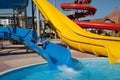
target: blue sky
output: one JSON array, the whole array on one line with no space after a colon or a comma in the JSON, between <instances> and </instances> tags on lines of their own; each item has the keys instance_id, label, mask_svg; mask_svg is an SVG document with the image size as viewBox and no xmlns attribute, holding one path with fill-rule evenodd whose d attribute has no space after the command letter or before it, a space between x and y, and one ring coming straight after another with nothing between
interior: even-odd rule
<instances>
[{"instance_id":1,"label":"blue sky","mask_svg":"<svg viewBox=\"0 0 120 80\"><path fill-rule=\"evenodd\" d=\"M92 0L92 3L91 1L90 5L96 7L97 10L94 16L89 16L82 19L88 19L101 18L105 17L107 15L113 11L116 7L120 9L120 0ZM71 13L69 12L63 11L60 7L60 5L63 3L72 2L75 0L56 0L56 7L63 13L66 14ZM32 2L29 2L29 4L27 8L28 15L31 16L31 4L30 3ZM49 2L53 4L53 3L55 0L48 0ZM8 11L10 10L5 10ZM30 1L32 0L28 0Z\"/></svg>"},{"instance_id":2,"label":"blue sky","mask_svg":"<svg viewBox=\"0 0 120 80\"><path fill-rule=\"evenodd\" d=\"M104 17L113 11L116 7L120 9L120 0L91 0L93 1L89 4L92 6L96 7L97 10L94 16L89 16L84 19L87 19L99 18L103 18ZM58 9L60 10L65 14L69 13L67 12L66 12L62 10L61 9L60 7L61 3L73 2L75 0L56 0L56 4ZM53 3L54 0L48 0L52 3Z\"/></svg>"},{"instance_id":3,"label":"blue sky","mask_svg":"<svg viewBox=\"0 0 120 80\"><path fill-rule=\"evenodd\" d=\"M104 17L110 13L116 8L119 8L120 10L120 0L92 0L91 4L89 5L95 6L97 10L95 15L90 17L93 18L91 17L95 18L99 18Z\"/></svg>"}]
</instances>

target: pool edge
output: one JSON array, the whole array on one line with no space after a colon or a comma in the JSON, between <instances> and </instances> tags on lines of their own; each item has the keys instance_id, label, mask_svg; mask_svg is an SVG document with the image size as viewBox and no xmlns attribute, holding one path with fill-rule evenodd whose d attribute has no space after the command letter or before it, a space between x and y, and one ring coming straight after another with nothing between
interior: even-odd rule
<instances>
[{"instance_id":1,"label":"pool edge","mask_svg":"<svg viewBox=\"0 0 120 80\"><path fill-rule=\"evenodd\" d=\"M32 66L42 64L48 63L46 62L40 62L38 63L30 64L18 67L17 68L13 68L0 72L0 76L1 76L9 72L20 69Z\"/></svg>"},{"instance_id":2,"label":"pool edge","mask_svg":"<svg viewBox=\"0 0 120 80\"><path fill-rule=\"evenodd\" d=\"M48 63L45 61L43 62L42 62L31 64L26 65L15 68L13 68L0 72L0 76L1 76L9 72L20 69L32 66L42 64ZM88 60L97 59L107 59L109 58L101 57L97 57L95 58L74 58L72 59L81 60L85 60L90 59Z\"/></svg>"}]
</instances>

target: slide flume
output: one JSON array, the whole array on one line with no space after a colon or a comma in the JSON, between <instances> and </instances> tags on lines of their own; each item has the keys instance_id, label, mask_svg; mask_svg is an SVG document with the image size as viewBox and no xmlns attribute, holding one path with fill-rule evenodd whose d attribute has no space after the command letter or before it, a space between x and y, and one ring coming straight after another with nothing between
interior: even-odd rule
<instances>
[{"instance_id":1,"label":"slide flume","mask_svg":"<svg viewBox=\"0 0 120 80\"><path fill-rule=\"evenodd\" d=\"M17 28L2 26L0 26L0 38L6 38L10 39L17 40L22 43L27 45L29 49L35 51L41 56L48 61L49 70L50 69L57 69L58 66L67 65L65 66L72 67L72 62L71 55L69 50L59 45L53 43L49 41L45 40L43 41L42 39L43 43L43 44L40 48L37 43L39 40L39 39L36 34L35 31L31 30L32 29L18 28L17 26ZM61 56L63 57L60 57Z\"/></svg>"},{"instance_id":2,"label":"slide flume","mask_svg":"<svg viewBox=\"0 0 120 80\"><path fill-rule=\"evenodd\" d=\"M61 6L62 9L64 10L68 9L66 10L74 10L72 9L77 10L81 10L81 12L75 12L75 14L68 15L67 17L69 17L71 19L77 24L81 27L84 28L90 28L101 29L114 30L119 31L120 29L120 24L109 23L99 22L91 22L87 21L75 20L76 19L88 16L93 15L95 14L96 10L96 8L92 6L89 5L91 1L92 0L81 0L79 3L79 0L78 0L73 3L62 3Z\"/></svg>"},{"instance_id":3,"label":"slide flume","mask_svg":"<svg viewBox=\"0 0 120 80\"><path fill-rule=\"evenodd\" d=\"M110 63L115 63L119 62L120 56L120 38L118 37L113 37L103 36L91 33L86 31L81 28L76 24L68 18L62 13L58 10L51 4L46 0L33 0L36 5L39 9L44 17L48 22L50 26L54 29L60 38L65 42L71 46L83 52L88 52L93 53L98 56L101 55L108 56L109 58Z\"/></svg>"}]
</instances>

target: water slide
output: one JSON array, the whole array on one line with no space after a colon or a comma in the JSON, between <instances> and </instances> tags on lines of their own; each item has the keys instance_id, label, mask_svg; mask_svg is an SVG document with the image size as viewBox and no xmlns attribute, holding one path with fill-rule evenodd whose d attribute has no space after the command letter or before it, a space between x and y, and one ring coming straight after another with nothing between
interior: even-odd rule
<instances>
[{"instance_id":1,"label":"water slide","mask_svg":"<svg viewBox=\"0 0 120 80\"><path fill-rule=\"evenodd\" d=\"M48 22L51 27L55 30L57 34L64 42L73 47L81 51L82 52L88 52L93 53L98 56L100 55L107 56L108 56L110 63L116 63L120 62L120 38L118 37L113 37L103 36L91 33L86 31L81 28L71 20L62 13L46 0L33 0L36 5L37 6L44 17ZM60 57L62 58L63 56L61 55Z\"/></svg>"},{"instance_id":2,"label":"water slide","mask_svg":"<svg viewBox=\"0 0 120 80\"><path fill-rule=\"evenodd\" d=\"M68 15L69 18L71 19L77 24L81 27L84 28L90 28L101 29L114 30L119 31L120 29L120 24L109 23L97 22L92 22L84 21L76 20L76 19L88 16L93 15L95 14L96 10L96 8L92 6L88 5L91 3L91 0L79 0L81 1L77 0L73 3L62 3L61 6L62 9L65 10L67 9L67 11L70 10L74 10L72 9L77 10L75 13L75 14Z\"/></svg>"},{"instance_id":3,"label":"water slide","mask_svg":"<svg viewBox=\"0 0 120 80\"><path fill-rule=\"evenodd\" d=\"M35 31L28 29L22 28L18 28L17 26L17 28L2 26L0 26L0 38L6 38L20 41L22 43L28 46L29 49L35 51L41 56L48 61L49 70L50 69L57 69L58 66L65 65L69 67L72 67L72 62L71 55L68 49L67 49L63 47L58 45L46 40L42 40L43 42L43 44L40 48L37 43L38 41L39 43L39 39L36 35ZM61 56L63 57L60 57Z\"/></svg>"}]
</instances>

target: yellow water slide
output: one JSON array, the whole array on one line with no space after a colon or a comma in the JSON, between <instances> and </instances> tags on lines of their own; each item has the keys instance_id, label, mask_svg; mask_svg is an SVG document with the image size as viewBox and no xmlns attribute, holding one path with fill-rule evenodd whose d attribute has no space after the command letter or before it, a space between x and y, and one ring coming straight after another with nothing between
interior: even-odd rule
<instances>
[{"instance_id":1,"label":"yellow water slide","mask_svg":"<svg viewBox=\"0 0 120 80\"><path fill-rule=\"evenodd\" d=\"M110 63L116 63L120 62L120 38L118 37L113 37L103 36L95 34L88 32L81 28L68 18L62 13L46 0L33 0L36 5L37 6L44 17L48 22L52 28L56 31L57 35L66 43L71 46L81 51L82 52L88 52L93 53L98 56L101 55L108 56L109 58Z\"/></svg>"}]
</instances>

